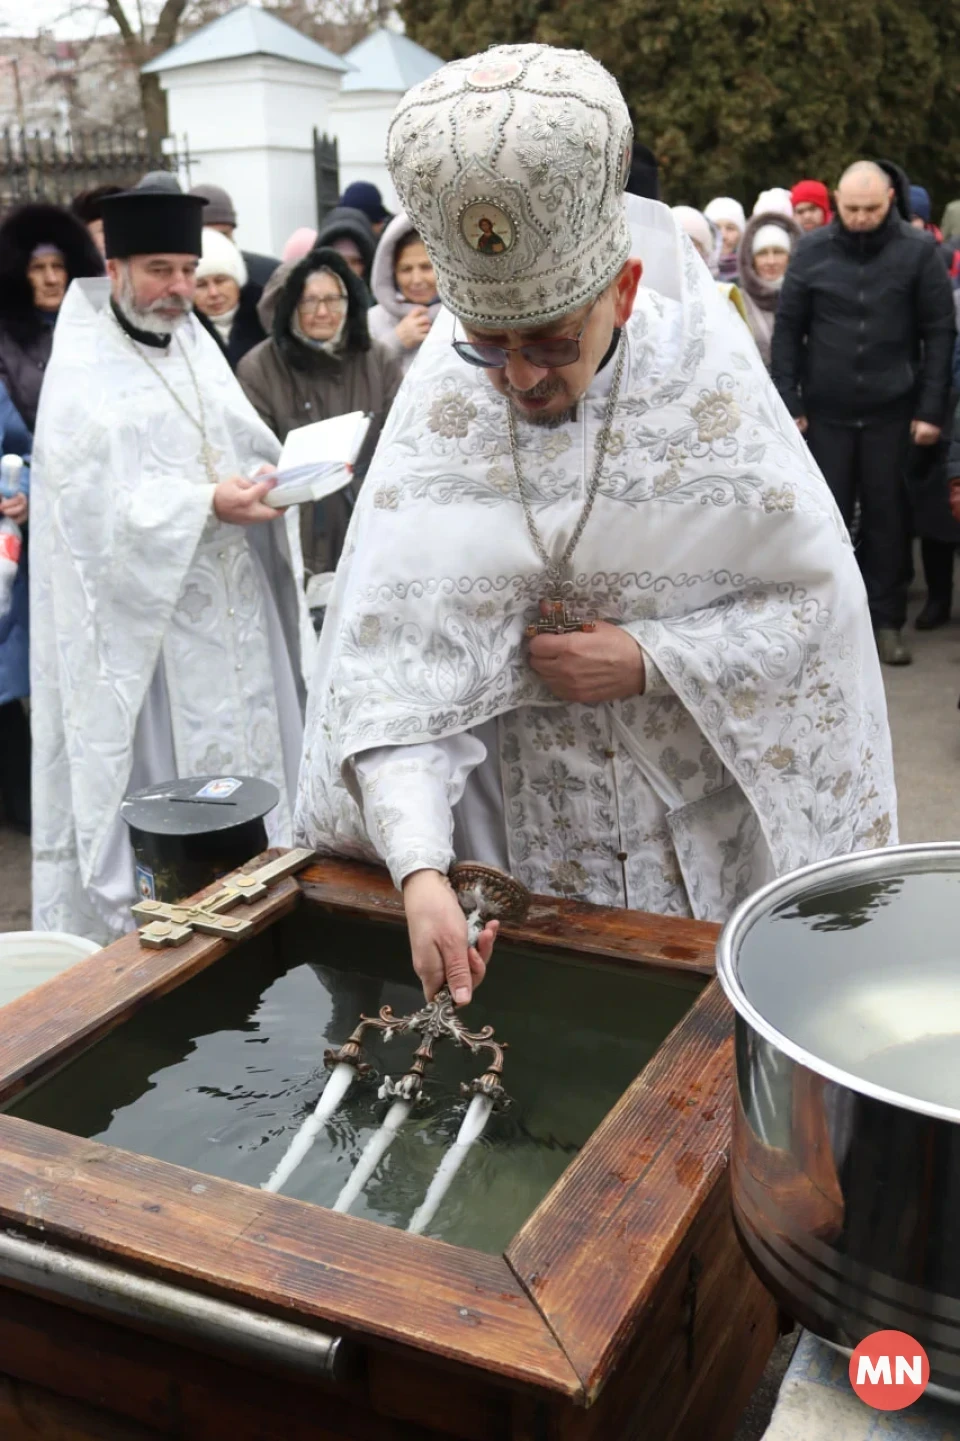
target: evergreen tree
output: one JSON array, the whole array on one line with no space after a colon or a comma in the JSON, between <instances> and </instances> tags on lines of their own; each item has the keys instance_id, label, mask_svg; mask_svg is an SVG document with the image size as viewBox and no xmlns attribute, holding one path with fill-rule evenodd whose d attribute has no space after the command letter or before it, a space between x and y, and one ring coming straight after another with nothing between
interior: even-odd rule
<instances>
[{"instance_id":1,"label":"evergreen tree","mask_svg":"<svg viewBox=\"0 0 960 1441\"><path fill-rule=\"evenodd\" d=\"M660 161L662 194L668 202L703 204L716 193L732 194L750 205L760 189L809 177L825 179L832 189L846 165L860 156L889 158L905 166L914 182L927 185L939 205L960 194L960 168L953 153L960 115L960 11L946 0L614 0L605 5L562 0L401 0L400 9L411 37L447 59L467 55L492 44L536 40L589 51L616 75L633 114L637 138L650 146Z\"/></svg>"}]
</instances>

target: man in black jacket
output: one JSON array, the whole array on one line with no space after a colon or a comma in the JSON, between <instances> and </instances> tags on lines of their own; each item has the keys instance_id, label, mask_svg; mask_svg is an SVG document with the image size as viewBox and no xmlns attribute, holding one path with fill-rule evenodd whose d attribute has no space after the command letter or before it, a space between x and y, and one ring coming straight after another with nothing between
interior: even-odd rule
<instances>
[{"instance_id":1,"label":"man in black jacket","mask_svg":"<svg viewBox=\"0 0 960 1441\"><path fill-rule=\"evenodd\" d=\"M847 169L836 192L837 216L830 224L802 238L787 273L780 298L772 345L772 376L784 401L805 436L849 527L859 499L858 557L864 577L881 660L896 666L912 660L900 634L906 618L910 523L904 475L908 444L931 445L938 441L948 397L955 328L952 289L933 240L899 218L888 174L872 162L861 161Z\"/></svg>"}]
</instances>

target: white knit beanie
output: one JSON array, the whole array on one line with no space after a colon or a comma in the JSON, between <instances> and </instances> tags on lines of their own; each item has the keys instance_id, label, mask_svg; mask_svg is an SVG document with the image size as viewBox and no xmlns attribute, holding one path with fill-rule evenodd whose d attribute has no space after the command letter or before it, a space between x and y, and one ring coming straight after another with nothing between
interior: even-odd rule
<instances>
[{"instance_id":1,"label":"white knit beanie","mask_svg":"<svg viewBox=\"0 0 960 1441\"><path fill-rule=\"evenodd\" d=\"M703 213L695 208L683 205L673 206L672 211L682 229L699 247L705 257L711 256L714 246L713 234L707 219Z\"/></svg>"},{"instance_id":2,"label":"white knit beanie","mask_svg":"<svg viewBox=\"0 0 960 1441\"><path fill-rule=\"evenodd\" d=\"M790 191L779 187L775 187L760 193L754 206L752 214L756 216L765 213L774 213L781 214L789 218L793 218L794 212Z\"/></svg>"},{"instance_id":3,"label":"white knit beanie","mask_svg":"<svg viewBox=\"0 0 960 1441\"><path fill-rule=\"evenodd\" d=\"M202 231L202 255L199 261L196 273L197 279L217 275L225 275L233 278L241 290L247 282L248 276L242 255L236 245L223 233L206 225Z\"/></svg>"},{"instance_id":4,"label":"white knit beanie","mask_svg":"<svg viewBox=\"0 0 960 1441\"><path fill-rule=\"evenodd\" d=\"M731 223L737 226L741 233L745 230L746 219L744 210L740 202L731 197L716 197L709 202L704 211L706 218L716 224L725 223Z\"/></svg>"},{"instance_id":5,"label":"white knit beanie","mask_svg":"<svg viewBox=\"0 0 960 1441\"><path fill-rule=\"evenodd\" d=\"M784 228L774 223L759 226L753 237L751 254L755 256L765 249L776 249L790 253L792 248L791 238Z\"/></svg>"}]
</instances>

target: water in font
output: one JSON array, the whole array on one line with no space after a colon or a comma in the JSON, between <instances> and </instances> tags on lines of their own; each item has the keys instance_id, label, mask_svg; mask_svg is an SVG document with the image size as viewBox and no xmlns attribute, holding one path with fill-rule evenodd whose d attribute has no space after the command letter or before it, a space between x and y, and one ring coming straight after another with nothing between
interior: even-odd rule
<instances>
[{"instance_id":1,"label":"water in font","mask_svg":"<svg viewBox=\"0 0 960 1441\"><path fill-rule=\"evenodd\" d=\"M360 1016L388 1003L401 1015L423 1003L410 969L408 945L401 929L342 922L312 911L281 922L168 995L148 1005L68 1066L11 1105L9 1112L68 1132L258 1187L276 1166L327 1083L322 1051L345 1040ZM472 1029L490 1023L509 1044L504 1079L515 1104L491 1119L481 1141L471 1149L425 1234L483 1250L501 1252L695 998L700 983L501 947L468 1014ZM483 1070L484 1060L443 1044L428 1084L428 1102L406 1123L351 1212L396 1227L406 1227L423 1200L441 1158L454 1141L468 1106L458 1084ZM283 1193L330 1207L386 1111L372 1080L356 1083L283 1189ZM407 1068L416 1042L400 1036L387 1044L375 1036L367 1052L377 1071L397 1077Z\"/></svg>"},{"instance_id":2,"label":"water in font","mask_svg":"<svg viewBox=\"0 0 960 1441\"><path fill-rule=\"evenodd\" d=\"M938 868L906 873L842 887L824 888L800 901L786 902L757 921L745 935L738 964L740 980L749 999L771 1024L814 1056L905 1097L960 1108L960 946L956 919L960 913L960 870L944 864Z\"/></svg>"}]
</instances>

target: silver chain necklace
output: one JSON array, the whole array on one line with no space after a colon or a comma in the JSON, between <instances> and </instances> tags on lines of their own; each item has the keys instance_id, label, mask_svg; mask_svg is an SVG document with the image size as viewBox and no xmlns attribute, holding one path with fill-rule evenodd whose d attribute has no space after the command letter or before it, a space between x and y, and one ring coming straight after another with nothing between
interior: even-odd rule
<instances>
[{"instance_id":1,"label":"silver chain necklace","mask_svg":"<svg viewBox=\"0 0 960 1441\"><path fill-rule=\"evenodd\" d=\"M540 619L528 628L528 634L560 632L595 628L568 612L563 596L566 570L591 514L598 492L615 412L618 404L626 353L626 340L621 337L616 365L610 392L596 444L593 469L588 484L583 508L575 528L559 560L554 561L549 554L537 528L523 482L513 406L508 403L508 427L511 452L520 500L531 540L545 568L550 594L540 605Z\"/></svg>"},{"instance_id":2,"label":"silver chain necklace","mask_svg":"<svg viewBox=\"0 0 960 1441\"><path fill-rule=\"evenodd\" d=\"M209 483L216 485L218 481L215 463L215 452L208 439L205 412L200 389L195 373L179 336L175 334L170 339L176 341L180 354L183 359L192 383L197 402L199 418L191 412L158 367L122 326L117 322L119 328L134 350L158 379L181 411L201 434L201 458Z\"/></svg>"}]
</instances>

